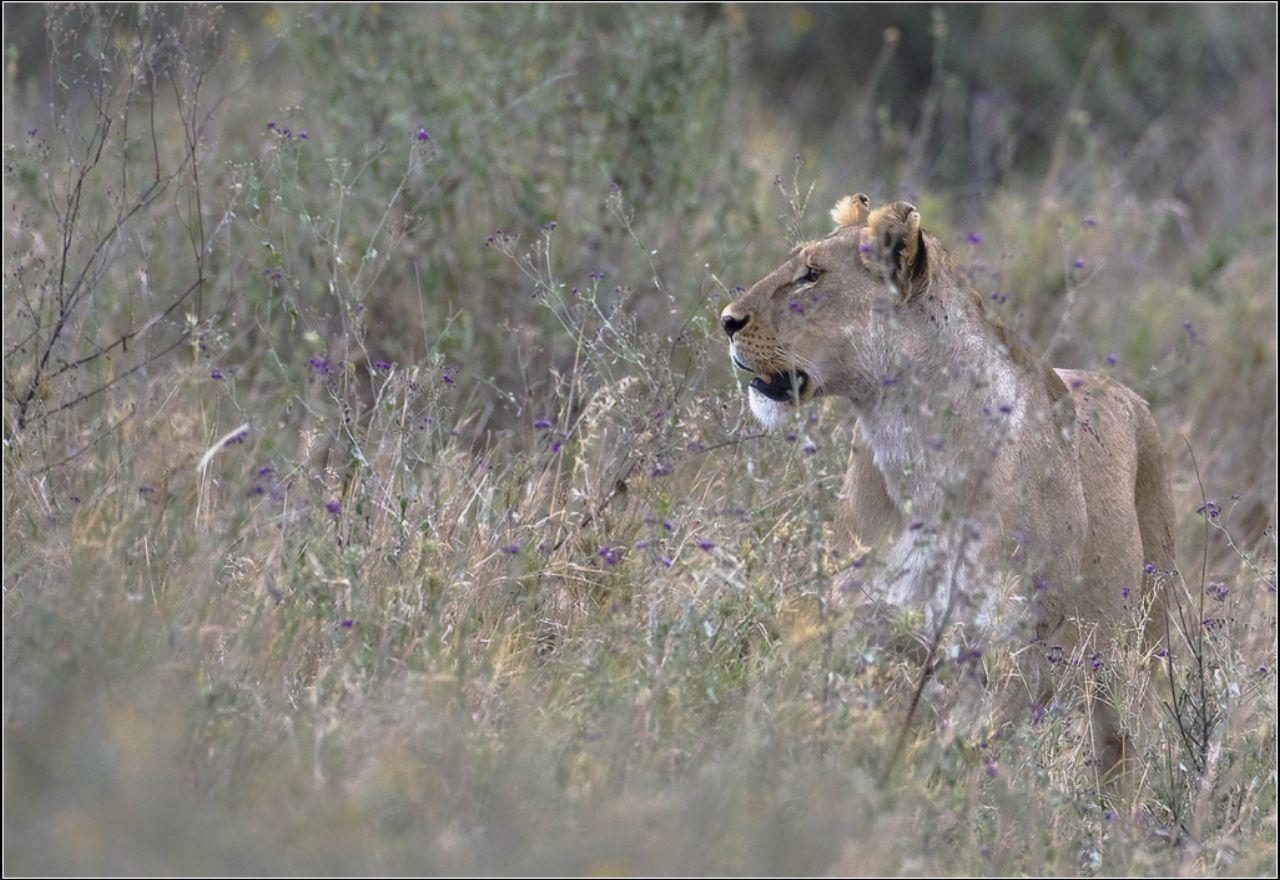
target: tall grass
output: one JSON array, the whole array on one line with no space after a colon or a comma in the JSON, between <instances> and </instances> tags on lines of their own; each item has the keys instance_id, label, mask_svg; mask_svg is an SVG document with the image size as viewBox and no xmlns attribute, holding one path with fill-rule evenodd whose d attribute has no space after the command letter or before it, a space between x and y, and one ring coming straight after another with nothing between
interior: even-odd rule
<instances>
[{"instance_id":1,"label":"tall grass","mask_svg":"<svg viewBox=\"0 0 1280 880\"><path fill-rule=\"evenodd\" d=\"M1022 49L1055 86L1049 112L1018 94L976 96L989 76L964 49L974 12L911 13L859 56L840 115L826 118L774 56L821 34L804 10L372 6L358 7L12 7L5 124L4 465L5 867L10 873L245 872L1269 874L1276 866L1276 361L1275 136L1275 47L1256 35L1276 21L1263 7L1165 10L1163 19L1073 21L1063 34L988 12L985 27L1028 27ZM854 560L830 533L852 431L847 407L827 401L771 434L753 424L715 324L722 303L784 258L790 240L825 232L825 207L856 188L886 199L906 192L1004 315L1059 365L1106 370L1141 391L1165 429L1178 510L1179 572L1165 574L1180 601L1164 672L1151 673L1133 640L1120 639L1103 658L1064 657L1059 700L1006 731L986 716L921 726L884 779L918 670L852 614L836 586ZM1133 791L1099 791L1080 704L1095 662L1142 750ZM1007 653L948 657L941 679L952 692L1015 674ZM1157 62L1188 91L1176 103L1133 84ZM1169 48L1194 33L1224 59L1207 74Z\"/></svg>"}]
</instances>

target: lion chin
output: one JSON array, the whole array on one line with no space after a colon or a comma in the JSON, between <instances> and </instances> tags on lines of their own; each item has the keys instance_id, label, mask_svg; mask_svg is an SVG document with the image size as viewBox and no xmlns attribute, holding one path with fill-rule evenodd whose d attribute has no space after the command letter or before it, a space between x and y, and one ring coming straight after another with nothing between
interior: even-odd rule
<instances>
[{"instance_id":1,"label":"lion chin","mask_svg":"<svg viewBox=\"0 0 1280 880\"><path fill-rule=\"evenodd\" d=\"M792 410L792 404L772 400L762 393L753 388L748 388L749 407L753 415L762 426L769 429L776 427L784 421Z\"/></svg>"}]
</instances>

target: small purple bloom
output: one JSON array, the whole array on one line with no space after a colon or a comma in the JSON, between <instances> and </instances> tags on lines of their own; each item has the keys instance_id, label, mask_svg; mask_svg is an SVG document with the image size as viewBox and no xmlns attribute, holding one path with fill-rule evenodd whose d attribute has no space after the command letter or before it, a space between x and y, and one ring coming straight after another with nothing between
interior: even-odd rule
<instances>
[{"instance_id":1,"label":"small purple bloom","mask_svg":"<svg viewBox=\"0 0 1280 880\"><path fill-rule=\"evenodd\" d=\"M663 556L659 558L660 564L665 568L669 568L673 564L673 560L667 556Z\"/></svg>"},{"instance_id":2,"label":"small purple bloom","mask_svg":"<svg viewBox=\"0 0 1280 880\"><path fill-rule=\"evenodd\" d=\"M997 407L1002 414L1008 414L1012 413L1013 409L1012 405L1005 403L1007 404L1001 404Z\"/></svg>"},{"instance_id":3,"label":"small purple bloom","mask_svg":"<svg viewBox=\"0 0 1280 880\"><path fill-rule=\"evenodd\" d=\"M269 121L266 126L267 130L275 131L276 127L276 123L273 121Z\"/></svg>"},{"instance_id":4,"label":"small purple bloom","mask_svg":"<svg viewBox=\"0 0 1280 880\"><path fill-rule=\"evenodd\" d=\"M259 468L256 473L258 477L265 477L270 475L274 472L274 468L268 464Z\"/></svg>"},{"instance_id":5,"label":"small purple bloom","mask_svg":"<svg viewBox=\"0 0 1280 880\"><path fill-rule=\"evenodd\" d=\"M982 240L982 237L978 232L970 231L967 236L968 242L975 245L981 244Z\"/></svg>"},{"instance_id":6,"label":"small purple bloom","mask_svg":"<svg viewBox=\"0 0 1280 880\"><path fill-rule=\"evenodd\" d=\"M425 128L420 127L416 133L416 140L420 142L429 142L431 139Z\"/></svg>"},{"instance_id":7,"label":"small purple bloom","mask_svg":"<svg viewBox=\"0 0 1280 880\"><path fill-rule=\"evenodd\" d=\"M216 381L220 381L224 379L224 374L222 370L214 368L210 373L210 378Z\"/></svg>"},{"instance_id":8,"label":"small purple bloom","mask_svg":"<svg viewBox=\"0 0 1280 880\"><path fill-rule=\"evenodd\" d=\"M341 512L341 502L338 500L332 500L326 503L326 510L332 514L336 515Z\"/></svg>"},{"instance_id":9,"label":"small purple bloom","mask_svg":"<svg viewBox=\"0 0 1280 880\"><path fill-rule=\"evenodd\" d=\"M999 771L998 763L994 760L993 760L987 764L985 770L987 776L993 779L998 777Z\"/></svg>"},{"instance_id":10,"label":"small purple bloom","mask_svg":"<svg viewBox=\"0 0 1280 880\"><path fill-rule=\"evenodd\" d=\"M560 439L555 439L552 443L550 448L553 453L558 453L562 448L563 444Z\"/></svg>"},{"instance_id":11,"label":"small purple bloom","mask_svg":"<svg viewBox=\"0 0 1280 880\"><path fill-rule=\"evenodd\" d=\"M549 419L541 418L534 421L533 427L538 430L546 430L552 428L552 423Z\"/></svg>"},{"instance_id":12,"label":"small purple bloom","mask_svg":"<svg viewBox=\"0 0 1280 880\"><path fill-rule=\"evenodd\" d=\"M1212 519L1217 519L1221 512L1219 505L1214 501L1210 500L1205 502L1201 507L1197 508L1196 513L1204 515Z\"/></svg>"},{"instance_id":13,"label":"small purple bloom","mask_svg":"<svg viewBox=\"0 0 1280 880\"><path fill-rule=\"evenodd\" d=\"M1207 589L1213 599L1219 602L1225 601L1229 591L1226 585L1221 582L1212 581L1207 584Z\"/></svg>"},{"instance_id":14,"label":"small purple bloom","mask_svg":"<svg viewBox=\"0 0 1280 880\"><path fill-rule=\"evenodd\" d=\"M139 494L152 494L156 491L154 486L147 484L139 486L138 490Z\"/></svg>"},{"instance_id":15,"label":"small purple bloom","mask_svg":"<svg viewBox=\"0 0 1280 880\"><path fill-rule=\"evenodd\" d=\"M663 463L659 463L651 470L651 476L656 477L660 477L668 475L671 473L670 467Z\"/></svg>"},{"instance_id":16,"label":"small purple bloom","mask_svg":"<svg viewBox=\"0 0 1280 880\"><path fill-rule=\"evenodd\" d=\"M869 241L860 243L859 248L861 254L868 254L872 252L874 248L874 244Z\"/></svg>"},{"instance_id":17,"label":"small purple bloom","mask_svg":"<svg viewBox=\"0 0 1280 880\"><path fill-rule=\"evenodd\" d=\"M504 552L505 552L511 555L517 555L520 551L520 546L517 544L511 544L504 548Z\"/></svg>"},{"instance_id":18,"label":"small purple bloom","mask_svg":"<svg viewBox=\"0 0 1280 880\"><path fill-rule=\"evenodd\" d=\"M339 623L340 627L347 629L351 629L354 625L354 620L350 618L345 618Z\"/></svg>"},{"instance_id":19,"label":"small purple bloom","mask_svg":"<svg viewBox=\"0 0 1280 880\"><path fill-rule=\"evenodd\" d=\"M390 362L384 359L377 359L374 365L376 369L383 371L388 371L392 368Z\"/></svg>"},{"instance_id":20,"label":"small purple bloom","mask_svg":"<svg viewBox=\"0 0 1280 880\"><path fill-rule=\"evenodd\" d=\"M1108 355L1106 359L1107 364L1113 366L1118 363L1118 355L1115 353L1111 353L1113 354Z\"/></svg>"},{"instance_id":21,"label":"small purple bloom","mask_svg":"<svg viewBox=\"0 0 1280 880\"><path fill-rule=\"evenodd\" d=\"M784 436L784 439L788 442L795 442L798 438L797 433L793 430L788 430Z\"/></svg>"},{"instance_id":22,"label":"small purple bloom","mask_svg":"<svg viewBox=\"0 0 1280 880\"><path fill-rule=\"evenodd\" d=\"M607 566L616 566L621 560L625 548L621 547L613 547L605 546L600 549L599 554Z\"/></svg>"},{"instance_id":23,"label":"small purple bloom","mask_svg":"<svg viewBox=\"0 0 1280 880\"><path fill-rule=\"evenodd\" d=\"M317 356L311 356L307 362L308 366L318 375L328 376L334 372L334 365L327 356L322 358Z\"/></svg>"},{"instance_id":24,"label":"small purple bloom","mask_svg":"<svg viewBox=\"0 0 1280 880\"><path fill-rule=\"evenodd\" d=\"M802 448L802 452L806 455L812 455L817 453L819 449L813 442L808 443Z\"/></svg>"},{"instance_id":25,"label":"small purple bloom","mask_svg":"<svg viewBox=\"0 0 1280 880\"><path fill-rule=\"evenodd\" d=\"M795 301L791 301L789 304L789 309L792 313L801 315L805 312L803 305Z\"/></svg>"},{"instance_id":26,"label":"small purple bloom","mask_svg":"<svg viewBox=\"0 0 1280 880\"><path fill-rule=\"evenodd\" d=\"M1121 594L1123 599L1127 600L1130 595L1130 589L1127 585L1121 588Z\"/></svg>"},{"instance_id":27,"label":"small purple bloom","mask_svg":"<svg viewBox=\"0 0 1280 880\"><path fill-rule=\"evenodd\" d=\"M1144 572L1148 574L1154 574L1156 571L1156 566L1152 563L1149 562L1144 565Z\"/></svg>"},{"instance_id":28,"label":"small purple bloom","mask_svg":"<svg viewBox=\"0 0 1280 880\"><path fill-rule=\"evenodd\" d=\"M1093 228L1097 226L1097 221L1093 216L1088 216L1083 219L1082 223L1085 227L1089 228Z\"/></svg>"},{"instance_id":29,"label":"small purple bloom","mask_svg":"<svg viewBox=\"0 0 1280 880\"><path fill-rule=\"evenodd\" d=\"M716 547L716 545L713 541L706 539L698 540L698 547L702 550L708 552Z\"/></svg>"},{"instance_id":30,"label":"small purple bloom","mask_svg":"<svg viewBox=\"0 0 1280 880\"><path fill-rule=\"evenodd\" d=\"M909 525L909 530L916 531L921 530L924 526L924 521L914 521Z\"/></svg>"},{"instance_id":31,"label":"small purple bloom","mask_svg":"<svg viewBox=\"0 0 1280 880\"><path fill-rule=\"evenodd\" d=\"M1082 258L1076 258L1073 262L1073 267L1079 269L1084 268L1086 264L1085 260Z\"/></svg>"}]
</instances>

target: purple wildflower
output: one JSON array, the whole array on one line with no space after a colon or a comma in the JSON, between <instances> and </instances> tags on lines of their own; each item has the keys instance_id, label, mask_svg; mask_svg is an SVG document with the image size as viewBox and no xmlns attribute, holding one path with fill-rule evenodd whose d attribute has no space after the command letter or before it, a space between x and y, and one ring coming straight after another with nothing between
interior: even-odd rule
<instances>
[{"instance_id":1,"label":"purple wildflower","mask_svg":"<svg viewBox=\"0 0 1280 880\"><path fill-rule=\"evenodd\" d=\"M860 253L865 254L871 253L874 248L873 242L867 241L861 243L859 247Z\"/></svg>"},{"instance_id":2,"label":"purple wildflower","mask_svg":"<svg viewBox=\"0 0 1280 880\"><path fill-rule=\"evenodd\" d=\"M297 136L301 139L305 140L309 138L308 131L304 129L299 132Z\"/></svg>"},{"instance_id":3,"label":"purple wildflower","mask_svg":"<svg viewBox=\"0 0 1280 880\"><path fill-rule=\"evenodd\" d=\"M1127 585L1121 588L1121 594L1123 599L1128 600L1130 593L1130 589Z\"/></svg>"},{"instance_id":4,"label":"purple wildflower","mask_svg":"<svg viewBox=\"0 0 1280 880\"><path fill-rule=\"evenodd\" d=\"M1196 513L1207 516L1211 519L1217 519L1221 512L1219 505L1214 501L1210 500L1205 502L1201 507L1197 508Z\"/></svg>"},{"instance_id":5,"label":"purple wildflower","mask_svg":"<svg viewBox=\"0 0 1280 880\"><path fill-rule=\"evenodd\" d=\"M274 468L269 465L264 465L258 469L256 473L258 477L265 477L274 473Z\"/></svg>"},{"instance_id":6,"label":"purple wildflower","mask_svg":"<svg viewBox=\"0 0 1280 880\"><path fill-rule=\"evenodd\" d=\"M1074 268L1079 269L1084 268L1087 262L1082 258L1077 257L1072 264Z\"/></svg>"},{"instance_id":7,"label":"purple wildflower","mask_svg":"<svg viewBox=\"0 0 1280 880\"><path fill-rule=\"evenodd\" d=\"M336 515L341 512L341 501L334 499L336 500L330 500L326 505L326 510L330 513Z\"/></svg>"},{"instance_id":8,"label":"purple wildflower","mask_svg":"<svg viewBox=\"0 0 1280 880\"><path fill-rule=\"evenodd\" d=\"M355 621L351 618L345 618L339 622L339 626L346 629L351 629L354 625Z\"/></svg>"},{"instance_id":9,"label":"purple wildflower","mask_svg":"<svg viewBox=\"0 0 1280 880\"><path fill-rule=\"evenodd\" d=\"M210 378L216 381L220 381L224 379L224 374L222 370L214 368L210 373Z\"/></svg>"},{"instance_id":10,"label":"purple wildflower","mask_svg":"<svg viewBox=\"0 0 1280 880\"><path fill-rule=\"evenodd\" d=\"M673 560L667 556L662 556L659 558L659 562L663 567L668 568L673 564Z\"/></svg>"},{"instance_id":11,"label":"purple wildflower","mask_svg":"<svg viewBox=\"0 0 1280 880\"><path fill-rule=\"evenodd\" d=\"M999 774L999 770L998 763L994 760L993 760L987 764L985 770L987 776L993 779L997 778Z\"/></svg>"},{"instance_id":12,"label":"purple wildflower","mask_svg":"<svg viewBox=\"0 0 1280 880\"><path fill-rule=\"evenodd\" d=\"M558 453L562 449L563 443L561 439L555 439L552 443L550 448L553 453Z\"/></svg>"},{"instance_id":13,"label":"purple wildflower","mask_svg":"<svg viewBox=\"0 0 1280 880\"><path fill-rule=\"evenodd\" d=\"M998 410L1003 414L1008 414L1012 413L1013 409L1011 404L1005 403L998 406Z\"/></svg>"},{"instance_id":14,"label":"purple wildflower","mask_svg":"<svg viewBox=\"0 0 1280 880\"><path fill-rule=\"evenodd\" d=\"M1087 228L1093 228L1097 226L1097 220L1091 216L1087 216L1082 220L1082 225Z\"/></svg>"},{"instance_id":15,"label":"purple wildflower","mask_svg":"<svg viewBox=\"0 0 1280 880\"><path fill-rule=\"evenodd\" d=\"M269 121L266 126L267 130L273 131L277 128L275 121Z\"/></svg>"},{"instance_id":16,"label":"purple wildflower","mask_svg":"<svg viewBox=\"0 0 1280 880\"><path fill-rule=\"evenodd\" d=\"M793 430L788 430L784 436L784 439L788 442L795 442L798 438L798 434Z\"/></svg>"},{"instance_id":17,"label":"purple wildflower","mask_svg":"<svg viewBox=\"0 0 1280 880\"><path fill-rule=\"evenodd\" d=\"M699 549L709 552L717 546L713 541L706 539L698 540L698 545Z\"/></svg>"},{"instance_id":18,"label":"purple wildflower","mask_svg":"<svg viewBox=\"0 0 1280 880\"><path fill-rule=\"evenodd\" d=\"M1154 574L1156 571L1156 566L1152 563L1149 562L1144 565L1144 572L1148 574Z\"/></svg>"},{"instance_id":19,"label":"purple wildflower","mask_svg":"<svg viewBox=\"0 0 1280 880\"><path fill-rule=\"evenodd\" d=\"M1118 354L1112 353L1107 356L1106 360L1107 364L1113 366L1118 363Z\"/></svg>"},{"instance_id":20,"label":"purple wildflower","mask_svg":"<svg viewBox=\"0 0 1280 880\"><path fill-rule=\"evenodd\" d=\"M149 484L146 484L139 486L138 491L139 494L152 494L156 491L154 486Z\"/></svg>"},{"instance_id":21,"label":"purple wildflower","mask_svg":"<svg viewBox=\"0 0 1280 880\"><path fill-rule=\"evenodd\" d=\"M307 365L318 375L322 375L326 376L331 375L334 371L334 365L328 357L312 356L308 358Z\"/></svg>"},{"instance_id":22,"label":"purple wildflower","mask_svg":"<svg viewBox=\"0 0 1280 880\"><path fill-rule=\"evenodd\" d=\"M621 547L613 547L605 546L600 549L599 554L607 566L615 566L621 561L625 548Z\"/></svg>"},{"instance_id":23,"label":"purple wildflower","mask_svg":"<svg viewBox=\"0 0 1280 880\"><path fill-rule=\"evenodd\" d=\"M431 140L430 136L424 128L420 127L416 133L416 140L420 142L427 142Z\"/></svg>"},{"instance_id":24,"label":"purple wildflower","mask_svg":"<svg viewBox=\"0 0 1280 880\"><path fill-rule=\"evenodd\" d=\"M968 242L975 245L981 244L983 239L979 233L972 231L970 231L967 235Z\"/></svg>"},{"instance_id":25,"label":"purple wildflower","mask_svg":"<svg viewBox=\"0 0 1280 880\"><path fill-rule=\"evenodd\" d=\"M534 422L533 427L538 430L546 430L552 428L552 423L550 420L543 418L539 418Z\"/></svg>"},{"instance_id":26,"label":"purple wildflower","mask_svg":"<svg viewBox=\"0 0 1280 880\"><path fill-rule=\"evenodd\" d=\"M791 301L789 304L789 309L792 313L801 315L805 312L803 305L795 301Z\"/></svg>"},{"instance_id":27,"label":"purple wildflower","mask_svg":"<svg viewBox=\"0 0 1280 880\"><path fill-rule=\"evenodd\" d=\"M818 452L819 448L816 444L809 442L802 448L802 452L806 455L812 455Z\"/></svg>"},{"instance_id":28,"label":"purple wildflower","mask_svg":"<svg viewBox=\"0 0 1280 880\"><path fill-rule=\"evenodd\" d=\"M390 362L384 359L377 359L374 364L375 368L382 371L388 371L392 368Z\"/></svg>"},{"instance_id":29,"label":"purple wildflower","mask_svg":"<svg viewBox=\"0 0 1280 880\"><path fill-rule=\"evenodd\" d=\"M1219 602L1225 601L1229 591L1227 587L1223 582L1212 581L1207 584L1207 589L1213 599Z\"/></svg>"},{"instance_id":30,"label":"purple wildflower","mask_svg":"<svg viewBox=\"0 0 1280 880\"><path fill-rule=\"evenodd\" d=\"M504 552L505 552L511 555L516 555L520 552L520 548L519 544L512 544L504 547Z\"/></svg>"}]
</instances>

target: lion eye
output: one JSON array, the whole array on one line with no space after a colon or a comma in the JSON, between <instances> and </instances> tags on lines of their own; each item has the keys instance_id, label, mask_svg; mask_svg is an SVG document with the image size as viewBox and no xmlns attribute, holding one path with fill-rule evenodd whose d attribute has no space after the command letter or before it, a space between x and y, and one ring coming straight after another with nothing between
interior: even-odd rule
<instances>
[{"instance_id":1,"label":"lion eye","mask_svg":"<svg viewBox=\"0 0 1280 880\"><path fill-rule=\"evenodd\" d=\"M806 270L805 274L800 277L797 281L797 283L813 283L819 278L822 273L819 269L809 266Z\"/></svg>"}]
</instances>

